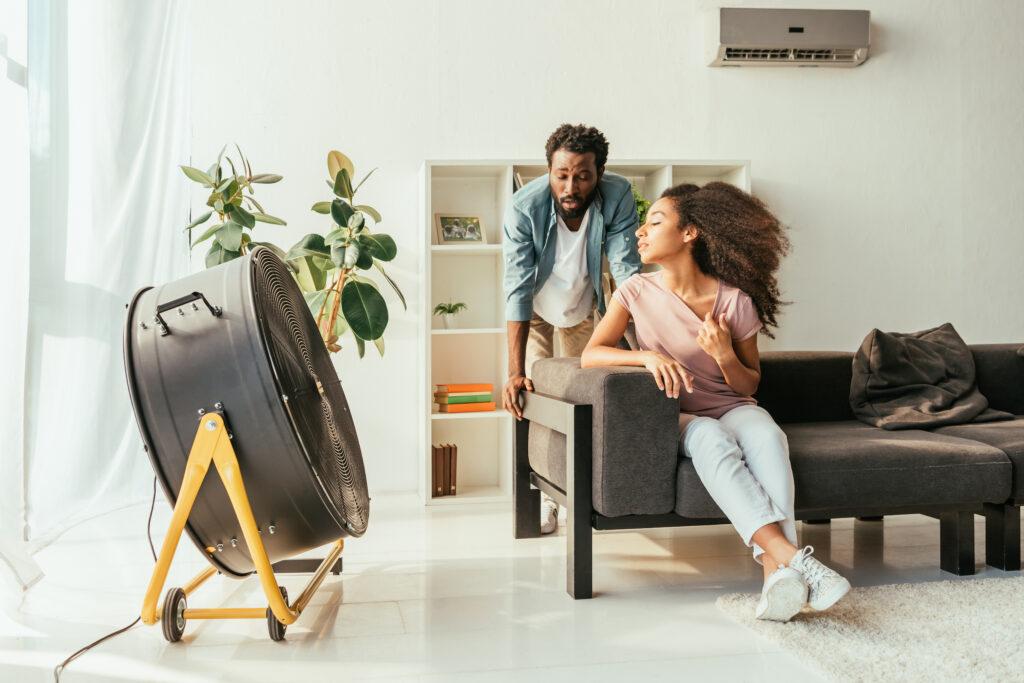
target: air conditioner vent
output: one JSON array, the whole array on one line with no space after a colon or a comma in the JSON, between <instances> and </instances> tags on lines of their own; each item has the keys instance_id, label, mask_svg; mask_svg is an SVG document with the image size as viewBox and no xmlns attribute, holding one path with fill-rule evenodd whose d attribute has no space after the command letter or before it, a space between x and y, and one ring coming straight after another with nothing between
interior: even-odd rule
<instances>
[{"instance_id":1,"label":"air conditioner vent","mask_svg":"<svg viewBox=\"0 0 1024 683\"><path fill-rule=\"evenodd\" d=\"M707 63L711 66L803 66L855 67L867 60L869 50L870 12L861 10L807 10L740 8L720 8L707 12L706 41Z\"/></svg>"}]
</instances>

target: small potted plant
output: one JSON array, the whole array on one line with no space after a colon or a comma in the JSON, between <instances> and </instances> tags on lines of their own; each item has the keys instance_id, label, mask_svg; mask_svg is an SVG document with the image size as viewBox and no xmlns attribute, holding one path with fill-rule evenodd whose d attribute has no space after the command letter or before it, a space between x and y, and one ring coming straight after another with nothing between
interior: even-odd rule
<instances>
[{"instance_id":1,"label":"small potted plant","mask_svg":"<svg viewBox=\"0 0 1024 683\"><path fill-rule=\"evenodd\" d=\"M455 329L454 319L455 315L469 308L465 303L461 302L452 303L450 301L446 303L440 303L435 306L433 312L434 316L441 315L445 329Z\"/></svg>"}]
</instances>

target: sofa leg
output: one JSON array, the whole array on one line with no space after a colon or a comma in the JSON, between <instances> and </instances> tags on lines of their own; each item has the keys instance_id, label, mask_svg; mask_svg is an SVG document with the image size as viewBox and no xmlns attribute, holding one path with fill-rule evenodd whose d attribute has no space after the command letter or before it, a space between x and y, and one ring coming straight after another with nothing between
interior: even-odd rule
<instances>
[{"instance_id":1,"label":"sofa leg","mask_svg":"<svg viewBox=\"0 0 1024 683\"><path fill-rule=\"evenodd\" d=\"M940 566L942 570L958 575L970 575L975 573L974 552L974 513L966 511L953 511L939 514L940 524Z\"/></svg>"},{"instance_id":2,"label":"sofa leg","mask_svg":"<svg viewBox=\"0 0 1024 683\"><path fill-rule=\"evenodd\" d=\"M814 525L827 525L831 523L831 519L825 518L820 519L809 519L803 520L803 524Z\"/></svg>"},{"instance_id":3,"label":"sofa leg","mask_svg":"<svg viewBox=\"0 0 1024 683\"><path fill-rule=\"evenodd\" d=\"M1016 571L1021 569L1020 524L1020 507L1016 505L994 504L985 503L984 508L984 513L986 521L986 565L1006 571Z\"/></svg>"},{"instance_id":4,"label":"sofa leg","mask_svg":"<svg viewBox=\"0 0 1024 683\"><path fill-rule=\"evenodd\" d=\"M572 425L566 439L567 459L567 591L574 600L592 598L592 433L591 418L592 410L590 405L578 405L573 407Z\"/></svg>"},{"instance_id":5,"label":"sofa leg","mask_svg":"<svg viewBox=\"0 0 1024 683\"><path fill-rule=\"evenodd\" d=\"M883 521L883 516L879 515L877 516L860 516L856 518L859 521L870 522Z\"/></svg>"},{"instance_id":6,"label":"sofa leg","mask_svg":"<svg viewBox=\"0 0 1024 683\"><path fill-rule=\"evenodd\" d=\"M514 539L536 538L541 536L540 506L540 492L532 488L529 480L530 470L528 451L529 420L524 419L516 421L513 447L514 453L513 494L514 518Z\"/></svg>"}]
</instances>

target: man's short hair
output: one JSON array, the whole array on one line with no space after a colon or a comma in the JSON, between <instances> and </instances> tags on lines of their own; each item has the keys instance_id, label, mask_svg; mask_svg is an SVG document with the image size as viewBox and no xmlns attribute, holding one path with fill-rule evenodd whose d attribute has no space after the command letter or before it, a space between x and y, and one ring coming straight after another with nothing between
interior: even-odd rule
<instances>
[{"instance_id":1,"label":"man's short hair","mask_svg":"<svg viewBox=\"0 0 1024 683\"><path fill-rule=\"evenodd\" d=\"M594 153L597 169L602 169L607 162L609 146L605 136L598 129L580 124L562 124L551 135L548 139L545 147L548 166L550 167L553 155L558 149L564 149L571 152L581 154L589 152Z\"/></svg>"}]
</instances>

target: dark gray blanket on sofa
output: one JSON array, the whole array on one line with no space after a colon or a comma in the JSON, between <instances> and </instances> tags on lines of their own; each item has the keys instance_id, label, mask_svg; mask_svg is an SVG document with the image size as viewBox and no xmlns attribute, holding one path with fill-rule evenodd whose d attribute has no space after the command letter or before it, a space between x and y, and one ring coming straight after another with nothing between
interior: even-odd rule
<instances>
[{"instance_id":1,"label":"dark gray blanket on sofa","mask_svg":"<svg viewBox=\"0 0 1024 683\"><path fill-rule=\"evenodd\" d=\"M887 430L910 429L928 429L944 425L1012 419L1012 414L988 408L988 400L977 389L974 360L971 351L949 322L938 327L913 333L887 333L874 329L868 334L854 358L850 395L850 405L856 417L863 422Z\"/></svg>"}]
</instances>

